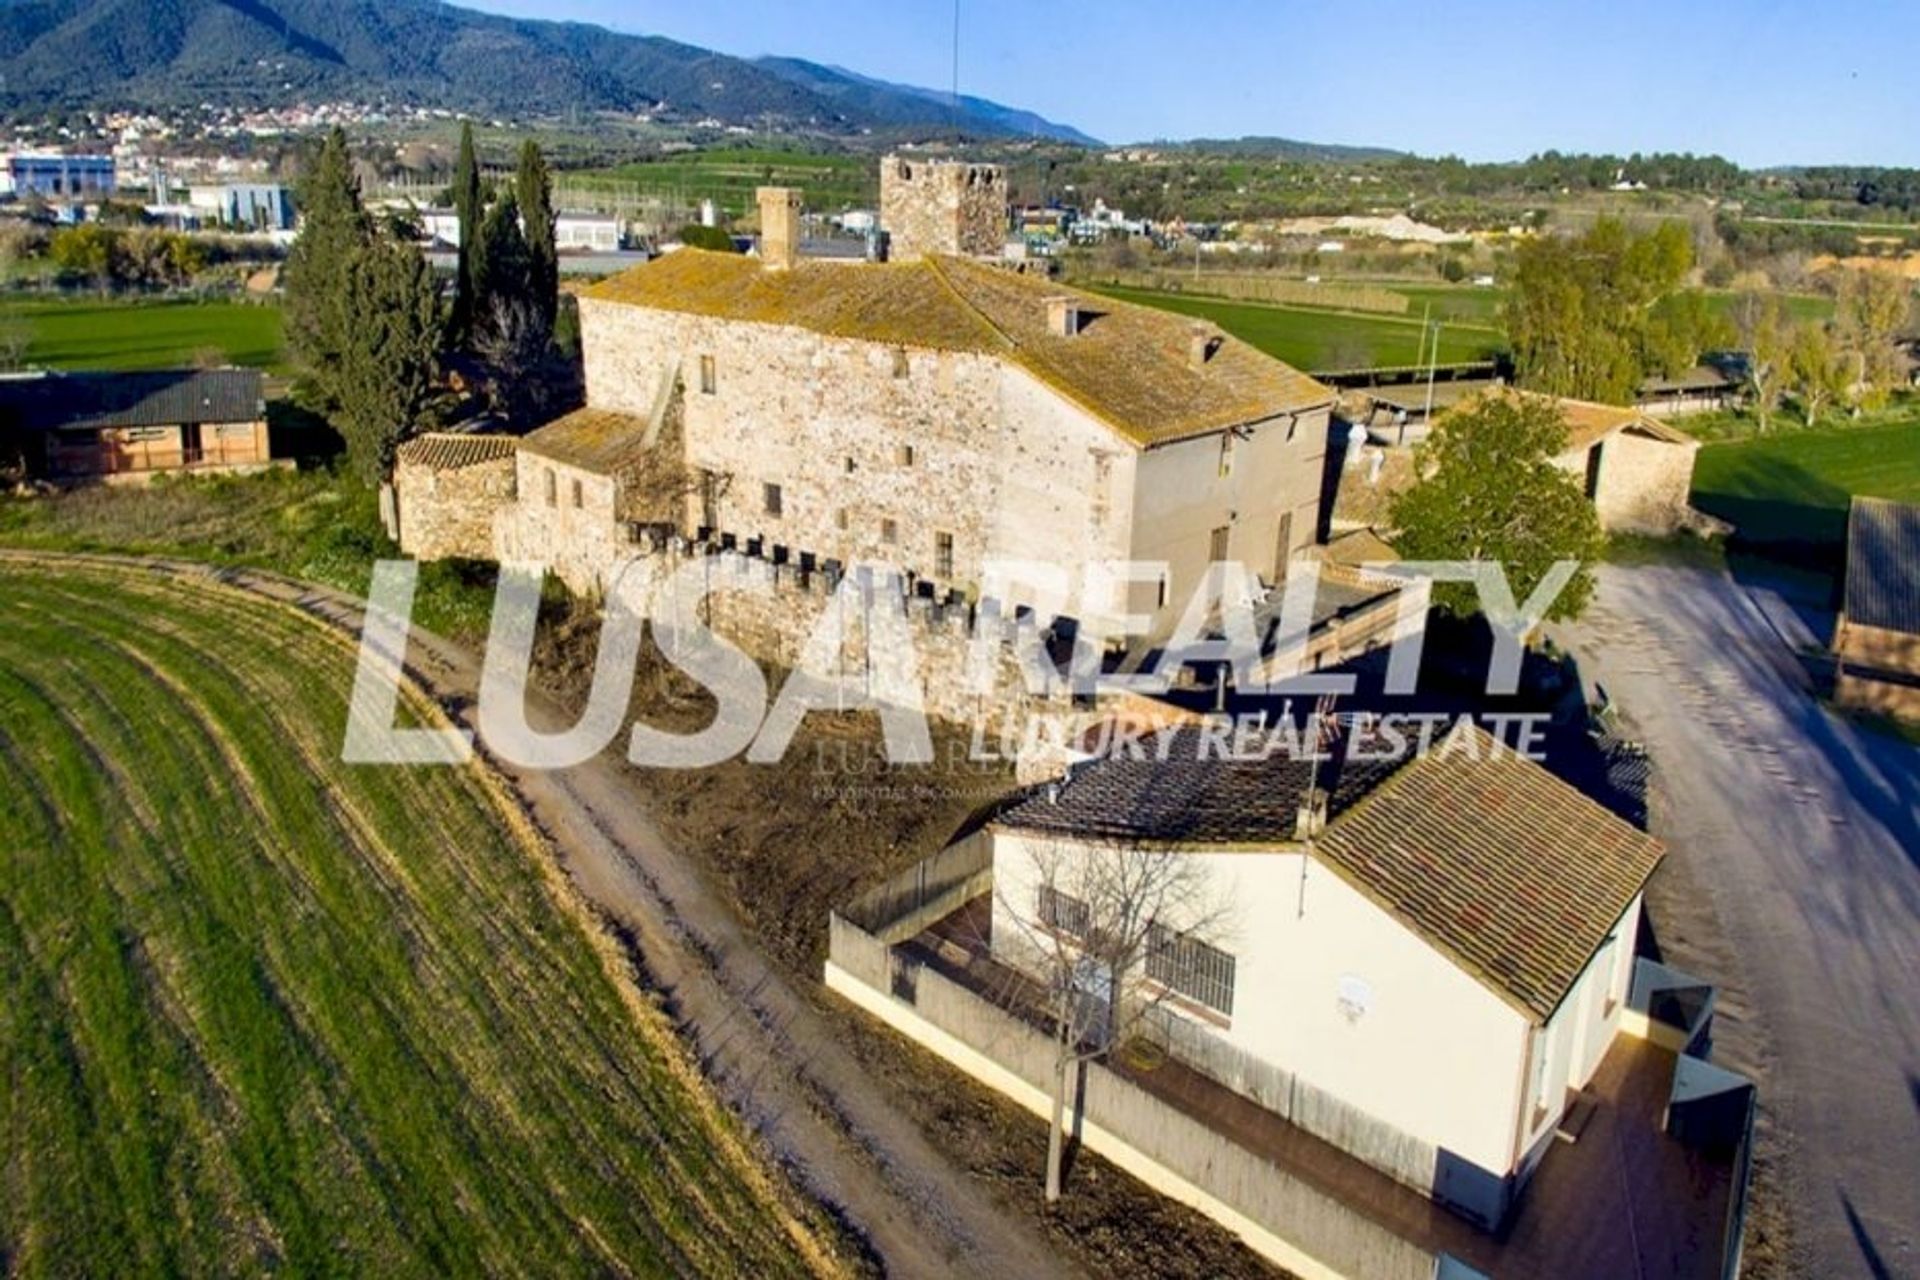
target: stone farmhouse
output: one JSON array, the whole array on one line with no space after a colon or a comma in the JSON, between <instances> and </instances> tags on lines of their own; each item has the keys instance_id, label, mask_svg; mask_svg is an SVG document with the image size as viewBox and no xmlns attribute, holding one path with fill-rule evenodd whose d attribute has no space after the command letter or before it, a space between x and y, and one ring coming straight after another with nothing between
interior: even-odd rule
<instances>
[{"instance_id":1,"label":"stone farmhouse","mask_svg":"<svg viewBox=\"0 0 1920 1280\"><path fill-rule=\"evenodd\" d=\"M1698 442L1642 410L1563 398L1550 398L1508 387L1480 385L1461 395L1449 397L1448 413L1467 411L1490 395L1553 401L1568 427L1568 442L1554 463L1580 480L1606 531L1666 535L1682 529L1705 529L1715 522L1688 505ZM1415 481L1415 443L1426 434L1424 426L1409 426L1403 416L1390 414L1385 425L1368 430L1375 441L1350 450L1344 462L1330 524L1335 531L1370 529L1385 533L1391 496ZM1371 395L1376 406L1416 403L1421 392L1404 389Z\"/></svg>"},{"instance_id":2,"label":"stone farmhouse","mask_svg":"<svg viewBox=\"0 0 1920 1280\"><path fill-rule=\"evenodd\" d=\"M1841 705L1920 720L1920 506L1855 496L1850 507L1844 597L1832 644L1836 660L1836 699Z\"/></svg>"},{"instance_id":3,"label":"stone farmhouse","mask_svg":"<svg viewBox=\"0 0 1920 1280\"><path fill-rule=\"evenodd\" d=\"M1051 1110L1045 955L1111 923L1077 896L1074 869L1129 856L1192 859L1201 887L1154 907L1143 975L1121 990L1154 998L1136 1043L1101 1057L1072 1089L1072 1122L1082 1141L1159 1189L1214 1217L1300 1276L1721 1276L1735 1269L1752 1087L1704 1060L1712 990L1638 955L1645 885L1664 854L1658 842L1464 722L1454 744L1405 760L1202 757L1196 728L1170 728L1168 748L1107 755L1014 803L983 829L835 916L826 982L861 1007L1042 1116ZM1089 999L1115 989L1107 975L1089 976ZM1319 769L1317 805L1306 805L1308 769Z\"/></svg>"},{"instance_id":4,"label":"stone farmhouse","mask_svg":"<svg viewBox=\"0 0 1920 1280\"><path fill-rule=\"evenodd\" d=\"M588 406L505 446L422 439L402 449L393 484L399 540L408 554L542 561L577 591L594 592L637 547L663 539L741 553L791 574L878 566L901 575L923 599L1039 604L1038 589L986 581L988 561L1024 560L1058 568L1079 618L1146 615L1149 638L1169 634L1212 561L1239 560L1269 588L1316 545L1332 392L1301 373L1212 328L1167 313L1076 293L993 261L1006 237L1005 179L997 167L887 158L881 198L892 259L883 263L802 259L798 192L763 188L759 258L686 248L582 291L579 302ZM1087 572L1089 563L1114 560L1164 562L1163 578L1126 587Z\"/></svg>"},{"instance_id":5,"label":"stone farmhouse","mask_svg":"<svg viewBox=\"0 0 1920 1280\"><path fill-rule=\"evenodd\" d=\"M30 472L56 482L142 483L160 473L248 472L272 465L262 374L257 370L221 369L138 372L35 373L0 377L0 418L21 441Z\"/></svg>"}]
</instances>

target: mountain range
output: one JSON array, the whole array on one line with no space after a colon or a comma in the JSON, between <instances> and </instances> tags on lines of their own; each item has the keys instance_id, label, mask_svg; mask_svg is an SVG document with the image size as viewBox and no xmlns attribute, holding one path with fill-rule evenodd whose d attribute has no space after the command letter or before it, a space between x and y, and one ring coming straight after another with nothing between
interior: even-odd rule
<instances>
[{"instance_id":1,"label":"mountain range","mask_svg":"<svg viewBox=\"0 0 1920 1280\"><path fill-rule=\"evenodd\" d=\"M946 93L872 79L846 70L790 58L742 59L660 37L617 33L598 26L486 14L431 0L0 0L0 108L14 112L52 105L96 107L267 106L322 100L384 101L516 117L599 111L634 112L838 133L961 132L974 137L1034 137L1085 144L1095 141L1079 131L1019 109L963 95L956 107Z\"/></svg>"}]
</instances>

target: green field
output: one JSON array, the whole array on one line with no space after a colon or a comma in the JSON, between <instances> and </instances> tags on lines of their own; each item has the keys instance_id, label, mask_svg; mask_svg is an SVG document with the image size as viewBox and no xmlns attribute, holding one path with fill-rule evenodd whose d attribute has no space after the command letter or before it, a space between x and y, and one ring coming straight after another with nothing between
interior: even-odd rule
<instances>
[{"instance_id":1,"label":"green field","mask_svg":"<svg viewBox=\"0 0 1920 1280\"><path fill-rule=\"evenodd\" d=\"M6 1135L0 1250L8 1276L265 1274L466 1275L767 1275L804 1273L816 1247L726 1115L709 1099L683 1048L483 775L473 768L345 766L338 761L354 655L346 642L304 616L209 582L186 583L131 570L0 561L0 824L0 1074L0 1127Z\"/></svg>"},{"instance_id":2,"label":"green field","mask_svg":"<svg viewBox=\"0 0 1920 1280\"><path fill-rule=\"evenodd\" d=\"M12 298L0 303L0 325L17 326L26 332L25 364L64 369L145 369L190 366L216 358L222 362L282 372L286 367L281 314L278 306L225 301L131 300Z\"/></svg>"},{"instance_id":3,"label":"green field","mask_svg":"<svg viewBox=\"0 0 1920 1280\"><path fill-rule=\"evenodd\" d=\"M1920 407L1873 425L1812 430L1788 428L1768 437L1703 445L1696 461L1692 502L1697 508L1736 524L1741 543L1792 550L1798 545L1828 556L1843 544L1849 498L1857 494L1920 503Z\"/></svg>"},{"instance_id":4,"label":"green field","mask_svg":"<svg viewBox=\"0 0 1920 1280\"><path fill-rule=\"evenodd\" d=\"M610 168L570 171L558 176L561 187L593 189L617 195L663 198L689 208L710 197L728 215L739 216L756 210L756 187L784 186L802 189L808 209L833 212L855 207L874 207L878 198L878 168L872 157L763 150L717 150L685 153Z\"/></svg>"},{"instance_id":5,"label":"green field","mask_svg":"<svg viewBox=\"0 0 1920 1280\"><path fill-rule=\"evenodd\" d=\"M1099 292L1113 297L1213 321L1230 334L1291 365L1307 370L1416 364L1422 338L1421 320L1315 309L1229 302L1141 290L1101 288ZM1446 364L1490 358L1505 346L1500 334L1492 329L1450 326L1442 328L1438 358Z\"/></svg>"}]
</instances>

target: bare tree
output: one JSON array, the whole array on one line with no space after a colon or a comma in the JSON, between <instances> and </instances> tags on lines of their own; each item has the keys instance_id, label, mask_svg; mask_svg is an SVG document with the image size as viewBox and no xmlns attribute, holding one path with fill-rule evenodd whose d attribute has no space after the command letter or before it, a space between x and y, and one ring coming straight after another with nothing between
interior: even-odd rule
<instances>
[{"instance_id":1,"label":"bare tree","mask_svg":"<svg viewBox=\"0 0 1920 1280\"><path fill-rule=\"evenodd\" d=\"M1747 355L1747 374L1752 404L1760 433L1768 432L1789 372L1791 330L1778 294L1754 292L1743 296L1738 305L1738 330Z\"/></svg>"},{"instance_id":2,"label":"bare tree","mask_svg":"<svg viewBox=\"0 0 1920 1280\"><path fill-rule=\"evenodd\" d=\"M1220 975L1202 972L1212 957L1231 963L1214 945L1229 915L1214 898L1204 861L1182 850L1140 842L1054 840L1030 845L1032 877L1010 877L1025 901L1013 901L1002 889L995 925L1012 931L998 951L1039 986L1038 997L1053 1034L1052 1106L1046 1168L1045 1198L1052 1203L1060 1198L1067 1090L1076 1068L1136 1038L1147 1015L1168 999L1185 998Z\"/></svg>"}]
</instances>

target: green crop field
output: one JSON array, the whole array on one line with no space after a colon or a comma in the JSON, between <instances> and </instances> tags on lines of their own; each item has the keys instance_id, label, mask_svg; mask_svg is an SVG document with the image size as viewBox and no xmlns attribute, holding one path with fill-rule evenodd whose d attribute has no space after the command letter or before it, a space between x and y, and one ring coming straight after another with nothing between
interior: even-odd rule
<instances>
[{"instance_id":1,"label":"green crop field","mask_svg":"<svg viewBox=\"0 0 1920 1280\"><path fill-rule=\"evenodd\" d=\"M281 311L277 306L226 301L132 300L17 298L0 302L0 325L20 327L26 335L24 363L52 368L143 369L189 366L215 354L225 363L283 371L285 366Z\"/></svg>"},{"instance_id":2,"label":"green crop field","mask_svg":"<svg viewBox=\"0 0 1920 1280\"><path fill-rule=\"evenodd\" d=\"M875 206L878 198L878 169L871 157L768 150L716 150L680 154L603 169L569 171L559 176L560 186L596 189L613 194L664 198L688 208L709 197L725 212L736 217L756 209L755 190L761 186L784 186L802 189L808 209L833 212L849 208Z\"/></svg>"},{"instance_id":3,"label":"green crop field","mask_svg":"<svg viewBox=\"0 0 1920 1280\"><path fill-rule=\"evenodd\" d=\"M1788 428L1773 436L1705 445L1698 451L1692 502L1702 510L1735 523L1742 541L1755 544L1802 545L1833 550L1843 543L1849 499L1856 494L1920 503L1920 406L1873 425L1814 430Z\"/></svg>"},{"instance_id":4,"label":"green crop field","mask_svg":"<svg viewBox=\"0 0 1920 1280\"><path fill-rule=\"evenodd\" d=\"M1123 300L1210 320L1232 335L1289 364L1307 370L1416 364L1423 332L1420 320L1305 308L1230 302L1140 290L1101 288L1099 292ZM1451 326L1442 328L1438 356L1443 363L1488 359L1505 346L1501 335L1492 329Z\"/></svg>"},{"instance_id":5,"label":"green crop field","mask_svg":"<svg viewBox=\"0 0 1920 1280\"><path fill-rule=\"evenodd\" d=\"M138 570L0 560L0 1075L0 1128L6 1135L0 1250L8 1276L264 1274L469 1275L768 1275L801 1273L821 1258L814 1236L704 1089L684 1049L484 776L473 767L345 766L339 758L354 656L347 642L305 616L212 583L161 578Z\"/></svg>"}]
</instances>

